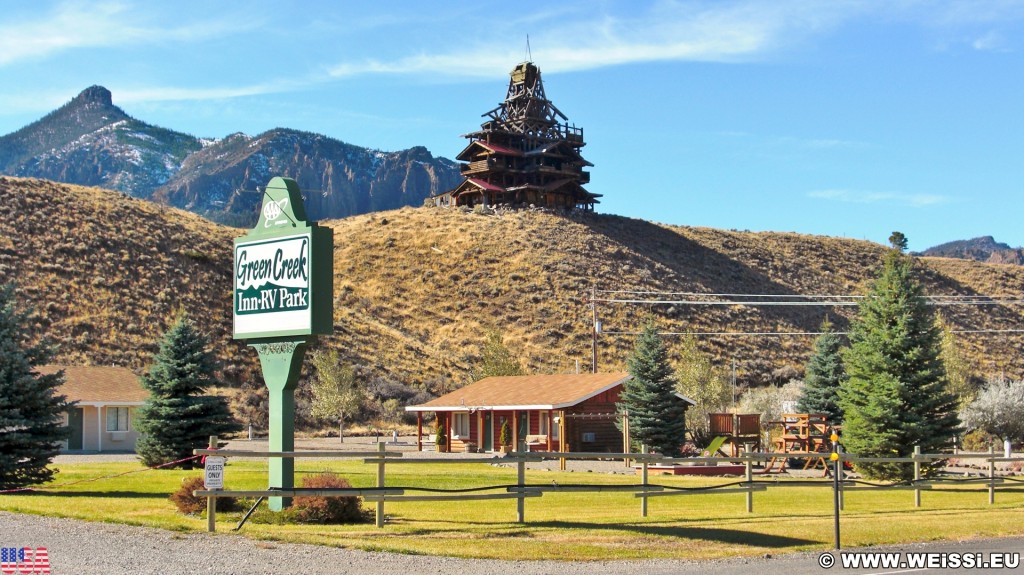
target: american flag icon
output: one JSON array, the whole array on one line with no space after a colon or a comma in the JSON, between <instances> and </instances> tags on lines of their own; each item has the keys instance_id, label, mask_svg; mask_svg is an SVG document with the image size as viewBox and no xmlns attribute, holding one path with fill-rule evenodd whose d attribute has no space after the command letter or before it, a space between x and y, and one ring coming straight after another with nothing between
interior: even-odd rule
<instances>
[{"instance_id":1,"label":"american flag icon","mask_svg":"<svg viewBox=\"0 0 1024 575\"><path fill-rule=\"evenodd\" d=\"M24 574L51 574L47 548L34 548L0 547L0 571L3 575Z\"/></svg>"}]
</instances>

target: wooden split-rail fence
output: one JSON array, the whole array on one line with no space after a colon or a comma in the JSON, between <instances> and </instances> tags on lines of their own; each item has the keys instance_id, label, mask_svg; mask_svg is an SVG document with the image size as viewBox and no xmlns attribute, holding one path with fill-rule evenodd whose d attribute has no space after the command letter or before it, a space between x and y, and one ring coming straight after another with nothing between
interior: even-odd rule
<instances>
[{"instance_id":1,"label":"wooden split-rail fence","mask_svg":"<svg viewBox=\"0 0 1024 575\"><path fill-rule=\"evenodd\" d=\"M215 500L219 497L279 497L288 498L300 496L336 497L358 496L376 504L376 527L383 527L385 521L384 502L433 501L462 501L517 499L517 522L525 523L525 499L539 497L548 492L632 492L640 501L640 515L647 517L649 498L714 493L746 493L746 512L753 512L753 493L771 488L825 486L837 488L837 510L842 508L842 492L852 490L905 489L914 491L915 505L921 507L921 492L941 483L968 482L988 484L988 504L994 504L996 489L1008 481L1024 484L1024 480L996 476L996 462L1024 462L1024 457L997 457L992 449L986 454L923 454L918 447L910 457L862 457L842 452L838 459L827 462L838 472L838 481L822 481L818 480L793 482L769 480L754 481L754 462L768 462L782 458L828 460L830 453L760 453L752 451L749 446L737 457L668 458L654 453L515 452L496 458L487 459L429 458L408 458L403 452L387 451L385 443L380 442L376 451L311 451L265 452L216 449L196 449L193 454L254 458L307 458L362 459L365 464L377 465L376 485L372 487L327 489L308 488L249 490L206 489L194 491L194 495L208 498L208 531L215 531L216 519ZM516 465L516 483L511 485L457 489L398 488L386 486L386 470L388 465L496 463L496 461ZM634 462L638 470L639 484L588 485L528 484L526 480L527 463L554 459L565 460L622 460ZM719 465L727 462L743 464L743 480L717 486L699 487L682 487L651 484L648 477L652 465L694 464ZM910 463L914 464L914 481L895 484L876 484L844 478L843 461L865 462ZM922 468L932 461L951 459L979 459L988 462L987 476L967 479L923 478ZM211 446L217 445L216 438L211 437Z\"/></svg>"}]
</instances>

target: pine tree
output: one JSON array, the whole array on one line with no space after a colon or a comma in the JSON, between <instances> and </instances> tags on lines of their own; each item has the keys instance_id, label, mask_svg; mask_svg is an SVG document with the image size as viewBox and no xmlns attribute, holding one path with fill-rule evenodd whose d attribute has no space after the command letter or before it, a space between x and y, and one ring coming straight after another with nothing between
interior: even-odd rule
<instances>
[{"instance_id":1,"label":"pine tree","mask_svg":"<svg viewBox=\"0 0 1024 575\"><path fill-rule=\"evenodd\" d=\"M55 471L46 466L59 451L59 442L68 437L68 428L62 425L62 415L70 406L61 395L56 393L63 380L63 372L49 375L39 375L33 369L48 362L52 355L51 349L44 344L30 344L21 328L27 324L28 313L15 308L14 285L0 286L0 455L0 489L13 489L45 482L51 479Z\"/></svg>"},{"instance_id":2,"label":"pine tree","mask_svg":"<svg viewBox=\"0 0 1024 575\"><path fill-rule=\"evenodd\" d=\"M618 407L619 413L628 413L629 436L634 444L643 444L666 456L675 457L680 455L680 448L685 441L685 405L675 393L676 384L672 377L672 369L668 362L667 350L653 326L648 325L638 338L634 351L627 361L627 369L632 378L625 383Z\"/></svg>"},{"instance_id":3,"label":"pine tree","mask_svg":"<svg viewBox=\"0 0 1024 575\"><path fill-rule=\"evenodd\" d=\"M839 404L839 390L847 376L841 353L842 343L840 336L832 331L832 325L826 318L821 327L822 334L815 340L815 351L806 365L803 392L797 403L797 410L803 413L820 413L826 415L828 421L834 425L843 423L843 412Z\"/></svg>"},{"instance_id":4,"label":"pine tree","mask_svg":"<svg viewBox=\"0 0 1024 575\"><path fill-rule=\"evenodd\" d=\"M851 328L850 345L843 355L849 379L840 387L840 405L845 412L842 440L847 450L861 456L890 457L908 456L918 444L926 454L948 446L957 431L956 398L948 391L946 375L940 356L941 334L931 309L926 304L920 284L913 279L912 259L902 253L904 241L893 241L893 248L885 256L883 269L860 304L858 315ZM885 479L908 479L913 475L909 464L879 463L863 463L856 466L866 477Z\"/></svg>"},{"instance_id":5,"label":"pine tree","mask_svg":"<svg viewBox=\"0 0 1024 575\"><path fill-rule=\"evenodd\" d=\"M215 383L213 357L206 349L207 342L182 313L165 335L152 364L142 381L151 396L139 410L134 424L141 435L137 443L137 451L145 465L151 466L160 465L189 457L194 449L207 447L209 436L237 431L241 428L234 420L223 397L203 395ZM189 467L190 462L178 466Z\"/></svg>"}]
</instances>

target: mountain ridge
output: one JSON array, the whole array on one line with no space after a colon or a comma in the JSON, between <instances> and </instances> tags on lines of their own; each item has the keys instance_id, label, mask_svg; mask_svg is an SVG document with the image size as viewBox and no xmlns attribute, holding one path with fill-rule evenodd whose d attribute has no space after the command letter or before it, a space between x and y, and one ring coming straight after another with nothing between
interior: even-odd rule
<instances>
[{"instance_id":1,"label":"mountain ridge","mask_svg":"<svg viewBox=\"0 0 1024 575\"><path fill-rule=\"evenodd\" d=\"M1019 265L1024 265L1024 248L1013 248L1007 244L998 242L991 236L982 236L972 239L947 242L927 249L917 254L924 256L956 258L991 263L1001 263Z\"/></svg>"},{"instance_id":2,"label":"mountain ridge","mask_svg":"<svg viewBox=\"0 0 1024 575\"><path fill-rule=\"evenodd\" d=\"M205 139L149 124L133 118L113 103L113 93L101 86L91 86L52 113L0 139L0 174L40 178L87 186L99 186L191 211L223 224L247 226L256 221L260 187L275 174L293 178L306 190L316 191L316 197L309 196L310 214L317 219L344 217L355 214L421 204L425 198L455 186L461 179L458 163L435 156L421 146L395 152L384 152L349 144L324 135L278 127L252 137L238 132L219 139Z\"/></svg>"}]
</instances>

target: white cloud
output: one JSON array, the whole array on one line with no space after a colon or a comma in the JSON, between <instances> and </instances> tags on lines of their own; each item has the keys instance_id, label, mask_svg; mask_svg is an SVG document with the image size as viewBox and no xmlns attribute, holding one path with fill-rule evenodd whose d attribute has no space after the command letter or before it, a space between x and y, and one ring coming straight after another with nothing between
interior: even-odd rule
<instances>
[{"instance_id":1,"label":"white cloud","mask_svg":"<svg viewBox=\"0 0 1024 575\"><path fill-rule=\"evenodd\" d=\"M1006 41L1002 34L992 31L984 35L975 39L971 44L974 49L980 51L1007 51L1007 45Z\"/></svg>"},{"instance_id":2,"label":"white cloud","mask_svg":"<svg viewBox=\"0 0 1024 575\"><path fill-rule=\"evenodd\" d=\"M86 48L138 45L170 41L185 42L220 36L227 33L251 28L257 23L236 17L221 19L205 15L195 21L176 26L161 26L148 23L145 6L139 9L121 2L64 2L35 20L9 20L0 26L0 67L22 61L49 57L65 51Z\"/></svg>"},{"instance_id":3,"label":"white cloud","mask_svg":"<svg viewBox=\"0 0 1024 575\"><path fill-rule=\"evenodd\" d=\"M878 203L897 204L912 207L924 207L948 203L952 201L950 197L934 194L903 194L888 192L879 192L839 189L828 189L808 192L808 197L849 203L871 204Z\"/></svg>"},{"instance_id":4,"label":"white cloud","mask_svg":"<svg viewBox=\"0 0 1024 575\"><path fill-rule=\"evenodd\" d=\"M364 74L426 74L490 78L505 74L510 62L521 61L525 51L518 45L508 50L508 39L529 33L534 54L548 72L585 70L625 64L667 61L696 61L725 62L760 60L853 22L894 21L970 35L976 49L1004 49L1006 38L997 31L982 35L973 29L980 25L1004 24L1024 19L1024 3L1019 0L960 0L949 2L926 0L894 0L890 2L868 2L860 0L833 0L825 3L806 0L743 0L712 2L664 0L653 4L628 3L627 13L603 12L605 5L588 2L575 5L561 5L557 13L538 12L528 25L488 8L478 22L463 12L457 15L464 33L438 39L431 50L392 58L346 59L327 69L332 77L347 77ZM486 35L474 38L471 30L486 30ZM452 22L434 23L442 28Z\"/></svg>"},{"instance_id":5,"label":"white cloud","mask_svg":"<svg viewBox=\"0 0 1024 575\"><path fill-rule=\"evenodd\" d=\"M301 88L303 84L295 82L283 81L228 87L200 87L194 88L172 87L156 87L130 88L118 89L112 88L115 104L137 102L218 100L274 93L279 93Z\"/></svg>"},{"instance_id":6,"label":"white cloud","mask_svg":"<svg viewBox=\"0 0 1024 575\"><path fill-rule=\"evenodd\" d=\"M582 18L545 18L533 23L545 28L529 34L534 54L543 59L545 72L585 70L624 64L663 61L739 61L757 59L806 35L832 26L843 19L850 4L842 2L805 5L801 2L748 2L708 4L665 2L636 15L589 14ZM518 45L512 50L494 39L521 33L513 30L495 30L493 22L488 26L479 26L492 32L486 39L470 42L461 34L458 39L459 47L384 60L343 61L327 71L336 78L363 74L387 74L440 73L453 76L490 77L505 73L511 62L518 62L524 56Z\"/></svg>"}]
</instances>

